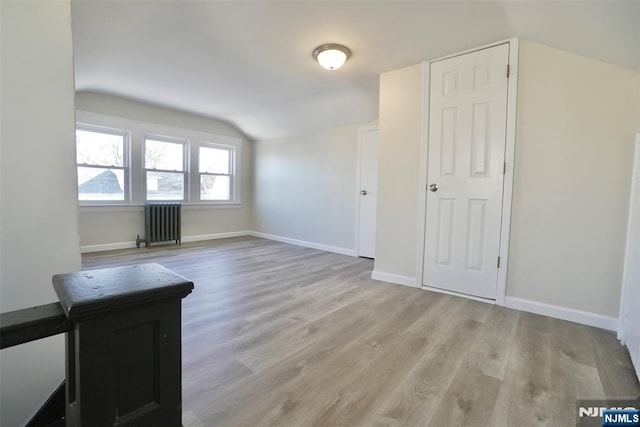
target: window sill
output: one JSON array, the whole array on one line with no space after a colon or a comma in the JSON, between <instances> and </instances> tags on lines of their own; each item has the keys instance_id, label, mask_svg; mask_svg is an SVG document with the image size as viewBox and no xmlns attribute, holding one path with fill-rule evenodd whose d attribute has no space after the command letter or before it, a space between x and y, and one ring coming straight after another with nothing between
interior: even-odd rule
<instances>
[{"instance_id":1,"label":"window sill","mask_svg":"<svg viewBox=\"0 0 640 427\"><path fill-rule=\"evenodd\" d=\"M143 212L144 208L144 204L87 204L85 205L79 205L79 209L80 213L93 213L116 212ZM227 202L225 203L182 203L182 210L195 210L238 209L242 208L242 202Z\"/></svg>"}]
</instances>

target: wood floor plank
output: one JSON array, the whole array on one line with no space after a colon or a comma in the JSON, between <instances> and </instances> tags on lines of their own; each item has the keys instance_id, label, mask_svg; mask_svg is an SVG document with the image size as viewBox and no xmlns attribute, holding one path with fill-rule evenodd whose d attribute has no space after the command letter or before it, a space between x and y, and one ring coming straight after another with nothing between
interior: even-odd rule
<instances>
[{"instance_id":1,"label":"wood floor plank","mask_svg":"<svg viewBox=\"0 0 640 427\"><path fill-rule=\"evenodd\" d=\"M349 329L355 320L368 319L373 315L369 312L379 309L384 305L388 309L387 302L391 302L391 298L380 304L372 304L384 294L389 292L379 287L370 291L358 300L329 313L309 323L305 327L293 329L280 334L276 339L272 340L258 351L247 354L237 353L236 358L258 372L274 364L293 352L304 352L309 346L320 345L329 338L333 333L342 328ZM375 328L376 324L373 320L367 326L367 330Z\"/></svg>"},{"instance_id":2,"label":"wood floor plank","mask_svg":"<svg viewBox=\"0 0 640 427\"><path fill-rule=\"evenodd\" d=\"M309 369L305 377L301 377L285 385L279 390L262 399L250 410L244 411L230 421L233 425L258 425L263 418L269 425L311 425L306 418L326 406L325 401L341 393L340 387L360 378L371 378L362 370L369 369L375 360L381 358L388 359L387 354L410 342L403 334L419 319L424 319L424 314L431 306L439 301L442 297L425 295L417 299L410 293L402 291L402 296L390 304L385 304L388 313L381 315L373 328L342 348L337 349L333 357ZM410 355L410 349L402 353ZM326 372L332 372L329 377Z\"/></svg>"},{"instance_id":3,"label":"wood floor plank","mask_svg":"<svg viewBox=\"0 0 640 427\"><path fill-rule=\"evenodd\" d=\"M551 389L551 337L549 332L545 332L546 328L540 330L533 328L526 321L529 316L521 317L518 328L515 333L507 367L489 425L502 426L514 426L553 425L553 412L552 403L553 393Z\"/></svg>"},{"instance_id":4,"label":"wood floor plank","mask_svg":"<svg viewBox=\"0 0 640 427\"><path fill-rule=\"evenodd\" d=\"M601 398L605 397L601 382L595 365L595 361L587 329L576 323L555 319L549 321L551 334L550 349L553 362L550 368L550 385L549 389L552 395L552 418L555 423L563 425L576 425L575 407L577 398Z\"/></svg>"},{"instance_id":5,"label":"wood floor plank","mask_svg":"<svg viewBox=\"0 0 640 427\"><path fill-rule=\"evenodd\" d=\"M486 375L475 367L463 366L458 371L453 381L447 390L430 421L430 426L446 427L487 425L492 414L500 387L502 382L494 377Z\"/></svg>"},{"instance_id":6,"label":"wood floor plank","mask_svg":"<svg viewBox=\"0 0 640 427\"><path fill-rule=\"evenodd\" d=\"M610 332L470 300L371 280L372 261L250 237L236 238L83 255L83 269L157 262L195 281L195 291L183 301L183 424L187 427L324 426L328 425L361 426L562 426L574 424L576 397L628 397L640 395L639 385L626 351Z\"/></svg>"},{"instance_id":7,"label":"wood floor plank","mask_svg":"<svg viewBox=\"0 0 640 427\"><path fill-rule=\"evenodd\" d=\"M565 358L573 362L595 367L595 361L591 343L587 329L578 324L558 319L550 319L552 344L557 353L554 356Z\"/></svg>"},{"instance_id":8,"label":"wood floor plank","mask_svg":"<svg viewBox=\"0 0 640 427\"><path fill-rule=\"evenodd\" d=\"M390 292L373 305L363 304L353 307L353 310L340 310L330 315L332 325L335 318L340 317L336 328L322 327L308 329L308 333L316 335L313 345L307 345L285 358L278 361L268 360L269 369L257 371L256 375L232 387L228 394L216 402L216 407L212 408L209 402L205 401L195 408L195 412L211 420L211 425L236 425L228 420L241 415L246 405L259 404L259 400L264 396L277 390L299 377L314 377L309 372L333 359L345 347L376 326L375 318L385 317L379 314L381 309L394 301L397 297L394 292ZM399 289L395 292L405 292Z\"/></svg>"},{"instance_id":9,"label":"wood floor plank","mask_svg":"<svg viewBox=\"0 0 640 427\"><path fill-rule=\"evenodd\" d=\"M386 401L382 403L377 411L377 420L381 420L390 425L426 425L433 414L459 367L462 363L473 342L479 334L482 324L475 319L477 316L472 309L482 307L482 303L468 300L463 302L455 300L447 316L443 316L438 323L430 325L431 329L427 329L423 332L432 340L431 345L425 350L421 357L407 374L401 384L389 393Z\"/></svg>"},{"instance_id":10,"label":"wood floor plank","mask_svg":"<svg viewBox=\"0 0 640 427\"><path fill-rule=\"evenodd\" d=\"M465 361L466 367L474 367L484 374L495 378L501 380L503 379L511 349L511 345L520 314L518 311L502 307L493 307L489 316L485 323L481 334L472 347Z\"/></svg>"},{"instance_id":11,"label":"wood floor plank","mask_svg":"<svg viewBox=\"0 0 640 427\"><path fill-rule=\"evenodd\" d=\"M235 360L223 359L216 360L210 359L190 369L186 367L183 379L184 388L183 397L186 401L199 399L200 396L206 395L212 398L217 394L216 390L222 392L224 387L237 382L253 374L253 371Z\"/></svg>"},{"instance_id":12,"label":"wood floor plank","mask_svg":"<svg viewBox=\"0 0 640 427\"><path fill-rule=\"evenodd\" d=\"M640 396L640 385L638 379L633 373L634 369L627 350L621 346L617 340L614 332L604 330L596 328L588 328L587 332L590 338L592 351L594 355L599 376L606 396L627 398Z\"/></svg>"},{"instance_id":13,"label":"wood floor plank","mask_svg":"<svg viewBox=\"0 0 640 427\"><path fill-rule=\"evenodd\" d=\"M308 419L305 424L317 426L330 425L355 425L363 420L386 400L390 392L399 386L413 368L429 349L433 335L424 332L435 319L424 317L413 323L401 341L380 355L362 370L360 374L326 401L327 408L317 415ZM449 326L456 323L459 319L448 316L442 316L450 320ZM472 329L474 321L461 321Z\"/></svg>"}]
</instances>

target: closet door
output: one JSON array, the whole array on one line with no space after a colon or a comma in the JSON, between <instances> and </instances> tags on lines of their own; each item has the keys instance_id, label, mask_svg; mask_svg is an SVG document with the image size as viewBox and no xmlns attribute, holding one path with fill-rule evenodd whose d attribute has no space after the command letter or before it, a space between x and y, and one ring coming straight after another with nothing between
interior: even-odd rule
<instances>
[{"instance_id":1,"label":"closet door","mask_svg":"<svg viewBox=\"0 0 640 427\"><path fill-rule=\"evenodd\" d=\"M429 143L428 154L428 189L426 199L425 247L423 285L485 298L496 299L503 199L507 118L509 43L500 45L432 63L430 69Z\"/></svg>"}]
</instances>

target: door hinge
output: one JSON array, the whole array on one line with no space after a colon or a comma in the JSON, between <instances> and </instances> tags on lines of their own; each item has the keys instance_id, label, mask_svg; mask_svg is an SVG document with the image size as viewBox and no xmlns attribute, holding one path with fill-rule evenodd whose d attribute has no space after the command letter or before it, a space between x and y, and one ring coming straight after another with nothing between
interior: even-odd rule
<instances>
[{"instance_id":1,"label":"door hinge","mask_svg":"<svg viewBox=\"0 0 640 427\"><path fill-rule=\"evenodd\" d=\"M503 175L506 175L506 162L507 161L503 162Z\"/></svg>"},{"instance_id":2,"label":"door hinge","mask_svg":"<svg viewBox=\"0 0 640 427\"><path fill-rule=\"evenodd\" d=\"M498 256L497 259L497 267L499 270L500 266L500 256Z\"/></svg>"},{"instance_id":3,"label":"door hinge","mask_svg":"<svg viewBox=\"0 0 640 427\"><path fill-rule=\"evenodd\" d=\"M507 64L506 71L506 77L509 78L510 76L510 64Z\"/></svg>"}]
</instances>

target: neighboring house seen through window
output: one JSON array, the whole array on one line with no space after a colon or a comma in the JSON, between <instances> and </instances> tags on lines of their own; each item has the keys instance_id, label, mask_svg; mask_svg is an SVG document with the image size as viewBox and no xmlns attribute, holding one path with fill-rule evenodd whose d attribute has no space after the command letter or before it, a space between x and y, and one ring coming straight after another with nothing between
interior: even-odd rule
<instances>
[{"instance_id":1,"label":"neighboring house seen through window","mask_svg":"<svg viewBox=\"0 0 640 427\"><path fill-rule=\"evenodd\" d=\"M126 133L122 133L94 128L77 128L76 133L76 145L78 188L78 199L82 201L121 202L127 200L126 181L127 177L126 160L126 149L127 137Z\"/></svg>"}]
</instances>

